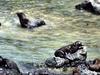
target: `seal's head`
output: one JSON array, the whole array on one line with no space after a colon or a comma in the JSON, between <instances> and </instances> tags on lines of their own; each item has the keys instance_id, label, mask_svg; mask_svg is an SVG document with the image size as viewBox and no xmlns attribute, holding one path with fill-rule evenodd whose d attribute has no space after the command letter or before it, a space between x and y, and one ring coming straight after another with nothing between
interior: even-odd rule
<instances>
[{"instance_id":1,"label":"seal's head","mask_svg":"<svg viewBox=\"0 0 100 75\"><path fill-rule=\"evenodd\" d=\"M65 58L66 55L64 51L59 50L54 53L54 54L56 57Z\"/></svg>"},{"instance_id":2,"label":"seal's head","mask_svg":"<svg viewBox=\"0 0 100 75\"><path fill-rule=\"evenodd\" d=\"M85 46L81 43L83 42L77 41L74 43L76 46Z\"/></svg>"},{"instance_id":3,"label":"seal's head","mask_svg":"<svg viewBox=\"0 0 100 75\"><path fill-rule=\"evenodd\" d=\"M38 27L39 26L46 25L45 21L41 19L37 19L36 22Z\"/></svg>"},{"instance_id":4,"label":"seal's head","mask_svg":"<svg viewBox=\"0 0 100 75\"><path fill-rule=\"evenodd\" d=\"M18 12L16 13L19 18L25 18L26 17L24 13L20 12Z\"/></svg>"}]
</instances>

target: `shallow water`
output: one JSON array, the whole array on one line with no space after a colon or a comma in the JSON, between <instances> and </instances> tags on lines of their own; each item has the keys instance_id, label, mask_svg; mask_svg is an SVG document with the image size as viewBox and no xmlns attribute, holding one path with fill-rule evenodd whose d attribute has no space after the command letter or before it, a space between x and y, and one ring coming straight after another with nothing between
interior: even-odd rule
<instances>
[{"instance_id":1,"label":"shallow water","mask_svg":"<svg viewBox=\"0 0 100 75\"><path fill-rule=\"evenodd\" d=\"M42 0L24 0L26 1L20 0L6 0L4 1L0 0L0 21L2 24L2 26L0 28L0 55L13 60L20 64L20 62L24 62L29 63L33 62L37 63L41 63L45 61L48 57L53 57L54 55L53 56L54 51L63 46L78 40L82 41L87 47L88 53L88 59L92 59L97 57L100 58L100 28L99 30L100 26L99 20L100 22L100 17L84 11L76 11L74 7L74 6L80 2L79 0ZM17 17L15 13L19 11L21 11L25 12L30 19L37 18L39 17L45 20L47 24L48 25L40 27L32 30L24 29L19 27L19 22Z\"/></svg>"}]
</instances>

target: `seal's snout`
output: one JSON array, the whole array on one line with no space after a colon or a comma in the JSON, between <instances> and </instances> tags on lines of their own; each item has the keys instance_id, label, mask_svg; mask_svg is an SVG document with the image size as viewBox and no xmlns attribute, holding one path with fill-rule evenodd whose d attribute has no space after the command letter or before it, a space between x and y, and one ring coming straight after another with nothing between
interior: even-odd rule
<instances>
[{"instance_id":1,"label":"seal's snout","mask_svg":"<svg viewBox=\"0 0 100 75\"><path fill-rule=\"evenodd\" d=\"M82 10L82 6L79 4L80 5L76 5L75 8L79 10Z\"/></svg>"},{"instance_id":2,"label":"seal's snout","mask_svg":"<svg viewBox=\"0 0 100 75\"><path fill-rule=\"evenodd\" d=\"M40 23L42 25L46 25L45 21L42 20Z\"/></svg>"}]
</instances>

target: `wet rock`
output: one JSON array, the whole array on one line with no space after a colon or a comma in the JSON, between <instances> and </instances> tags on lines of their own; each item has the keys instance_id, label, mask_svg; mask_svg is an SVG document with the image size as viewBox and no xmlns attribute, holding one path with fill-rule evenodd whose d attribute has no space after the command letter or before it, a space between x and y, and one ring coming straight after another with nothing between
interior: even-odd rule
<instances>
[{"instance_id":1,"label":"wet rock","mask_svg":"<svg viewBox=\"0 0 100 75\"><path fill-rule=\"evenodd\" d=\"M19 73L14 69L10 69L0 68L0 75L23 75Z\"/></svg>"},{"instance_id":2,"label":"wet rock","mask_svg":"<svg viewBox=\"0 0 100 75\"><path fill-rule=\"evenodd\" d=\"M100 3L99 3L95 1L100 1L98 0L86 0L80 4L76 5L75 8L79 10L85 10L94 14L99 14L100 16Z\"/></svg>"},{"instance_id":3,"label":"wet rock","mask_svg":"<svg viewBox=\"0 0 100 75\"><path fill-rule=\"evenodd\" d=\"M57 63L54 57L52 58L48 58L45 62L45 64L49 67L55 68L57 64Z\"/></svg>"},{"instance_id":4,"label":"wet rock","mask_svg":"<svg viewBox=\"0 0 100 75\"><path fill-rule=\"evenodd\" d=\"M0 65L1 71L0 69L1 73L6 73L6 75L21 75L21 73L16 63L8 59L4 58L0 56Z\"/></svg>"},{"instance_id":5,"label":"wet rock","mask_svg":"<svg viewBox=\"0 0 100 75\"><path fill-rule=\"evenodd\" d=\"M62 73L52 72L50 70L46 69L39 69L35 70L32 70L32 72L29 72L28 75L73 75L71 74L66 74Z\"/></svg>"},{"instance_id":6,"label":"wet rock","mask_svg":"<svg viewBox=\"0 0 100 75\"><path fill-rule=\"evenodd\" d=\"M81 75L79 69L77 68L75 68L72 73L72 75Z\"/></svg>"},{"instance_id":7,"label":"wet rock","mask_svg":"<svg viewBox=\"0 0 100 75\"><path fill-rule=\"evenodd\" d=\"M80 74L81 75L99 75L100 73L93 71L92 71L87 68L89 67L84 64L82 64L77 67L78 71Z\"/></svg>"},{"instance_id":8,"label":"wet rock","mask_svg":"<svg viewBox=\"0 0 100 75\"><path fill-rule=\"evenodd\" d=\"M48 70L46 69L36 69L38 70L33 70L33 71L28 74L30 75L49 75L50 74Z\"/></svg>"},{"instance_id":9,"label":"wet rock","mask_svg":"<svg viewBox=\"0 0 100 75\"><path fill-rule=\"evenodd\" d=\"M4 70L2 69L4 68L0 68L0 75L6 75L6 71Z\"/></svg>"},{"instance_id":10,"label":"wet rock","mask_svg":"<svg viewBox=\"0 0 100 75\"><path fill-rule=\"evenodd\" d=\"M68 67L69 63L68 65L69 61L69 60L57 57L52 57L54 58L48 58L45 62L46 66L52 68L60 68L65 66L66 64Z\"/></svg>"},{"instance_id":11,"label":"wet rock","mask_svg":"<svg viewBox=\"0 0 100 75\"><path fill-rule=\"evenodd\" d=\"M96 59L94 61L93 60L86 61L86 63L83 63L76 66L75 69L73 70L73 73L75 73L75 75L99 75L100 74L100 70L99 71L97 71L97 68L96 68L97 66L94 66L94 65L97 65L97 63L95 63L94 61L98 62L98 60ZM91 66L91 69L90 69L90 66ZM73 74L74 75L74 74Z\"/></svg>"}]
</instances>

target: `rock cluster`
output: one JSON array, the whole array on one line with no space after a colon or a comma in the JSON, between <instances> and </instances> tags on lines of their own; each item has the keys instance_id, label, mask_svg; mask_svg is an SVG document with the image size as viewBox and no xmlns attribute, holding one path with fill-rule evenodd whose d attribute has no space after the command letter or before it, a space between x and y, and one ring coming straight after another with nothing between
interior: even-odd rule
<instances>
[{"instance_id":1,"label":"rock cluster","mask_svg":"<svg viewBox=\"0 0 100 75\"><path fill-rule=\"evenodd\" d=\"M73 71L72 75L96 75L100 74L100 59L99 58L95 58L97 59L87 61L86 59L87 57L87 51L84 45L81 45L83 44L79 41L76 41L75 43L59 48L61 49L56 50L54 54L56 56L52 58L48 58L45 63L48 67L55 68L70 67L74 67L75 69ZM70 51L73 50L75 51Z\"/></svg>"}]
</instances>

